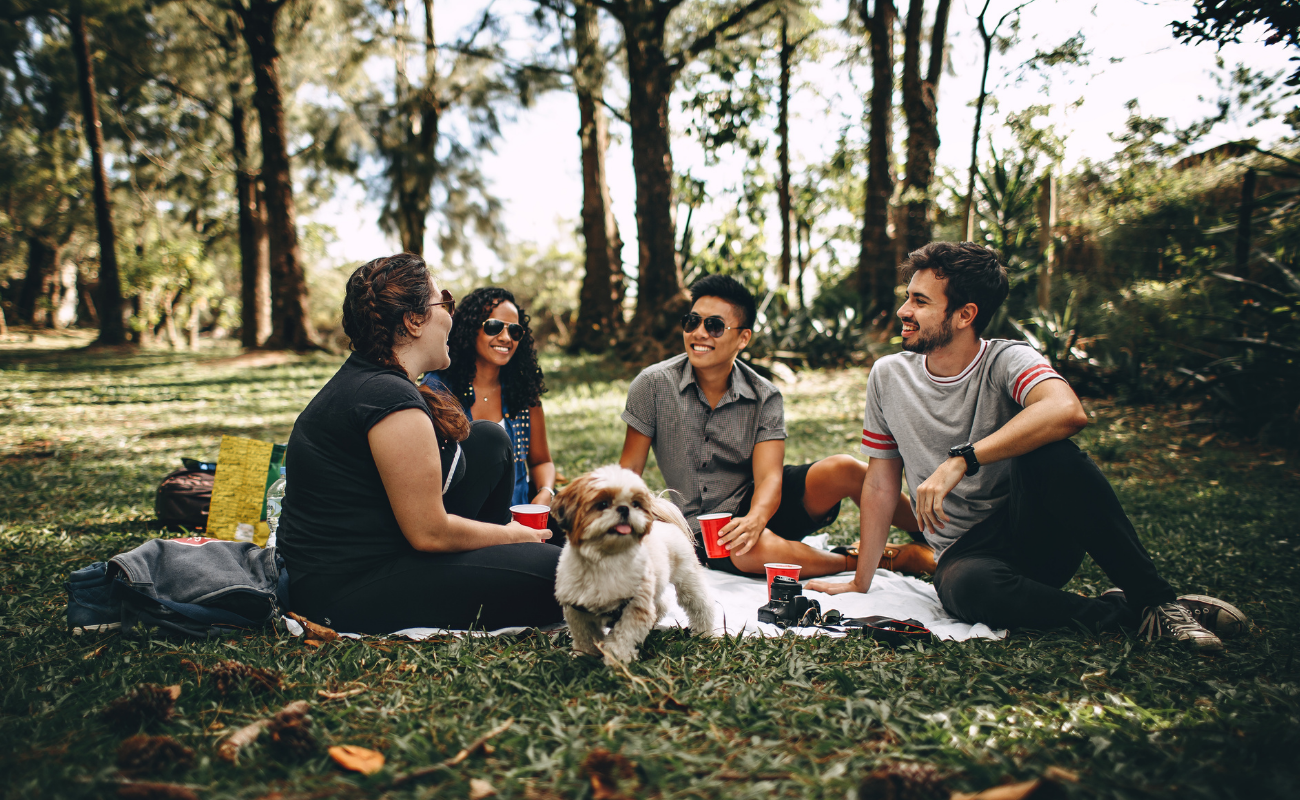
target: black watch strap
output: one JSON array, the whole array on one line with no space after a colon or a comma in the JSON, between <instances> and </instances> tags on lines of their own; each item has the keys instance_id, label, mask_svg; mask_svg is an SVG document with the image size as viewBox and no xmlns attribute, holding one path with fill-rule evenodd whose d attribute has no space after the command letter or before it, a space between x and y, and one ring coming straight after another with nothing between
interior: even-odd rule
<instances>
[{"instance_id":1,"label":"black watch strap","mask_svg":"<svg viewBox=\"0 0 1300 800\"><path fill-rule=\"evenodd\" d=\"M972 476L979 472L981 466L976 457L973 444L969 442L967 442L949 449L948 453L949 457L961 457L965 460L967 467L965 473L966 476Z\"/></svg>"}]
</instances>

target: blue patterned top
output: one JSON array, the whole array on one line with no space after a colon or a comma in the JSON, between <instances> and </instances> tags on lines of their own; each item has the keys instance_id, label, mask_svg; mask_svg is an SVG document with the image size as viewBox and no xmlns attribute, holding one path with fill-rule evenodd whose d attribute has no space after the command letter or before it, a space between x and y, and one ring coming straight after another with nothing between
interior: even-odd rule
<instances>
[{"instance_id":1,"label":"blue patterned top","mask_svg":"<svg viewBox=\"0 0 1300 800\"><path fill-rule=\"evenodd\" d=\"M529 491L528 458L531 433L531 418L530 409L524 409L513 415L506 402L506 395L503 384L502 397L502 408L506 431L511 441L514 455L515 475L514 493L511 501L511 505L526 504L531 502ZM433 389L452 393L449 387L443 382L438 373L431 372L424 376L422 383ZM473 420L471 409L475 401L474 391L471 384L459 398L467 416Z\"/></svg>"}]
</instances>

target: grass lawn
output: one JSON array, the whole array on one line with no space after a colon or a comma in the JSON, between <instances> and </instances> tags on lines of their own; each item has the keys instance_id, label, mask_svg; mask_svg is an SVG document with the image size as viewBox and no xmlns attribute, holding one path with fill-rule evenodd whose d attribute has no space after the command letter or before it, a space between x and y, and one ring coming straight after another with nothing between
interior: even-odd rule
<instances>
[{"instance_id":1,"label":"grass lawn","mask_svg":"<svg viewBox=\"0 0 1300 800\"><path fill-rule=\"evenodd\" d=\"M270 630L217 642L66 634L62 582L70 571L151 538L154 487L184 456L215 458L222 432L285 442L296 415L339 365L339 356L234 359L237 350L87 354L84 339L11 336L0 347L0 793L9 798L113 796L118 744L135 731L110 727L98 712L142 682L181 686L175 717L148 730L173 737L195 751L190 769L140 778L186 784L203 798L388 797L467 797L485 781L504 798L614 798L591 781L591 753L608 750L633 764L618 789L625 797L847 797L867 772L888 761L923 761L939 767L952 791L973 791L1061 767L1079 775L1065 790L1075 797L1300 797L1300 674L1294 621L1300 613L1300 490L1296 455L1178 423L1195 416L1191 409L1124 407L1089 401L1095 422L1079 437L1112 480L1157 563L1180 592L1222 595L1253 616L1258 628L1217 657L1192 656L1168 644L1067 631L892 651L863 640L756 639L695 641L681 634L656 632L628 677L569 654L567 636L461 640L332 642L316 649ZM560 472L570 476L615 459L624 433L618 417L630 375L619 365L548 357L548 425ZM791 463L857 449L864 372L805 373L785 391ZM261 738L232 766L214 755L222 736L295 700L308 700L321 750L294 760ZM283 673L283 688L266 694L238 686L225 694L185 664L210 667L227 658ZM482 751L424 780L393 786L394 775L454 756L465 745L512 717L515 723ZM338 770L323 750L341 743L383 751L388 767L370 777ZM1089 564L1070 587L1091 594L1109 587L1103 575ZM839 541L854 535L858 515L848 508L833 531ZM317 693L364 690L333 701Z\"/></svg>"}]
</instances>

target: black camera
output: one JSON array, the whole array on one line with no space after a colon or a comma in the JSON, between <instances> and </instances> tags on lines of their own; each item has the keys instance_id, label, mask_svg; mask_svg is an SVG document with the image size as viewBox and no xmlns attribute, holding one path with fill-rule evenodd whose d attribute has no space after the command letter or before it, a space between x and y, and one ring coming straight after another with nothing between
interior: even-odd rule
<instances>
[{"instance_id":1,"label":"black camera","mask_svg":"<svg viewBox=\"0 0 1300 800\"><path fill-rule=\"evenodd\" d=\"M785 627L794 626L814 626L820 623L821 612L819 603L803 595L802 587L797 581L785 576L776 576L771 585L769 602L758 609L758 621Z\"/></svg>"}]
</instances>

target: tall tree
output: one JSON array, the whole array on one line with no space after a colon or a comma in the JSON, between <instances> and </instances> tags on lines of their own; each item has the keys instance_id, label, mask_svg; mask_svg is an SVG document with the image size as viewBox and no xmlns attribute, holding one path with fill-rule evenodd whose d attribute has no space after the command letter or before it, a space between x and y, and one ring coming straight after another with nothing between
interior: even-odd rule
<instances>
[{"instance_id":1,"label":"tall tree","mask_svg":"<svg viewBox=\"0 0 1300 800\"><path fill-rule=\"evenodd\" d=\"M869 106L868 172L865 185L863 221L858 268L858 287L861 309L868 319L876 319L888 325L894 302L894 287L897 281L897 271L889 228L890 205L895 189L892 144L894 68L894 35L897 13L892 0L875 0L873 9L863 0L858 0L858 13L869 35L872 70L872 88Z\"/></svg>"},{"instance_id":2,"label":"tall tree","mask_svg":"<svg viewBox=\"0 0 1300 800\"><path fill-rule=\"evenodd\" d=\"M97 343L105 345L125 345L127 338L123 315L124 306L116 250L116 236L104 159L104 144L83 2L78 0L72 4L68 20L72 47L76 64L86 138L90 152L94 203L99 246L98 311L101 326Z\"/></svg>"},{"instance_id":3,"label":"tall tree","mask_svg":"<svg viewBox=\"0 0 1300 800\"><path fill-rule=\"evenodd\" d=\"M262 178L265 189L271 292L271 331L263 346L272 349L308 350L318 348L308 306L308 292L296 225L296 207L294 199L280 71L280 53L277 41L277 17L290 0L230 0L232 9L238 17L242 35L248 47L256 88L254 102L259 112L262 158Z\"/></svg>"},{"instance_id":4,"label":"tall tree","mask_svg":"<svg viewBox=\"0 0 1300 800\"><path fill-rule=\"evenodd\" d=\"M781 227L780 285L788 290L790 285L792 258L791 225L791 182L790 169L789 114L791 58L794 48L789 39L788 14L782 13L779 24L779 49L778 53L779 73L778 120L777 126L779 171L778 202Z\"/></svg>"},{"instance_id":5,"label":"tall tree","mask_svg":"<svg viewBox=\"0 0 1300 800\"><path fill-rule=\"evenodd\" d=\"M579 107L583 197L582 217L585 248L585 271L580 294L580 304L571 342L571 350L601 351L607 349L620 332L623 324L622 305L625 289L621 252L623 244L613 212L607 178L606 157L609 141L608 121L604 107L604 88L606 81L606 57L601 41L597 10L581 0L574 3L572 76Z\"/></svg>"},{"instance_id":6,"label":"tall tree","mask_svg":"<svg viewBox=\"0 0 1300 800\"><path fill-rule=\"evenodd\" d=\"M629 87L628 111L636 182L636 211L639 249L636 309L631 327L640 335L661 341L672 335L675 319L686 304L673 215L673 167L669 121L669 103L673 87L683 68L700 54L716 47L721 40L734 37L761 10L776 0L700 4L700 10L715 21L687 34L676 47L670 47L667 34L670 20L683 4L681 0L590 0L618 20L624 31Z\"/></svg>"},{"instance_id":7,"label":"tall tree","mask_svg":"<svg viewBox=\"0 0 1300 800\"><path fill-rule=\"evenodd\" d=\"M992 0L986 0L977 18L977 27L983 47L983 56L979 95L976 102L976 111L972 134L970 164L968 172L968 182L963 211L964 227L964 240L973 241L975 220L974 208L975 186L978 170L978 149L984 109L988 94L987 81L993 49L997 43L1003 50L1009 42L1005 41L999 42L998 33L1002 25L1017 14L1034 0L1025 0L1003 14L990 29L987 24L987 13Z\"/></svg>"},{"instance_id":8,"label":"tall tree","mask_svg":"<svg viewBox=\"0 0 1300 800\"><path fill-rule=\"evenodd\" d=\"M940 142L937 123L938 84L943 71L947 24L952 0L939 0L930 37L928 67L923 79L920 71L924 0L911 0L906 21L902 82L902 103L907 122L906 165L902 195L903 213L899 213L895 234L898 247L896 261L901 262L907 253L928 243L932 237L932 202L930 190L935 171L935 158Z\"/></svg>"}]
</instances>

